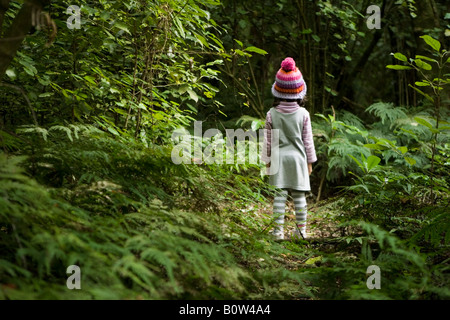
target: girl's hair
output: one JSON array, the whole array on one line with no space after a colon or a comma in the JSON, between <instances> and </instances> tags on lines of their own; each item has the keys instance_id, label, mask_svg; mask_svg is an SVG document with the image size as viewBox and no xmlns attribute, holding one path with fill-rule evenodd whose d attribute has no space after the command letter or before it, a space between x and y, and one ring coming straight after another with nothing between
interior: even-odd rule
<instances>
[{"instance_id":1,"label":"girl's hair","mask_svg":"<svg viewBox=\"0 0 450 320\"><path fill-rule=\"evenodd\" d=\"M273 106L275 107L279 105L281 101L290 102L297 102L300 107L305 107L307 99L306 97L303 99L284 99L276 98L275 96Z\"/></svg>"}]
</instances>

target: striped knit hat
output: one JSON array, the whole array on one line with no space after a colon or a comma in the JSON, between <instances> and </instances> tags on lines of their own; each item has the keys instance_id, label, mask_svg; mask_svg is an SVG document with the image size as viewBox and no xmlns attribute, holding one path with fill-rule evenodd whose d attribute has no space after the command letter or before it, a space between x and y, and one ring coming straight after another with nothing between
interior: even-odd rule
<instances>
[{"instance_id":1,"label":"striped knit hat","mask_svg":"<svg viewBox=\"0 0 450 320\"><path fill-rule=\"evenodd\" d=\"M296 66L294 59L287 57L281 64L281 68L277 71L275 82L272 87L272 93L275 97L283 99L291 99L295 100L300 99L304 99L307 91L307 87L302 75L300 71Z\"/></svg>"}]
</instances>

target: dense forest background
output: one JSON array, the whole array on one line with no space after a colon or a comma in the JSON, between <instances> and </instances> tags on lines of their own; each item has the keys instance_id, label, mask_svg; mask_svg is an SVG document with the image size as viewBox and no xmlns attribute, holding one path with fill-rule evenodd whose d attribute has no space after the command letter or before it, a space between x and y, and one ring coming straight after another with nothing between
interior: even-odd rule
<instances>
[{"instance_id":1,"label":"dense forest background","mask_svg":"<svg viewBox=\"0 0 450 320\"><path fill-rule=\"evenodd\" d=\"M0 299L449 299L449 275L450 241L449 194L450 4L443 0L316 1L308 0L249 1L245 0L94 1L0 0ZM311 115L318 160L312 171L312 191L308 196L308 228L313 235L310 240L275 242L269 236L273 193L261 163L190 163L175 164L172 159L174 129L184 128L193 134L195 121L202 121L203 132L210 128L255 131L264 127L265 115L274 103L270 90L281 62L286 56L294 57L308 84L307 108ZM368 289L366 271L371 264L381 267L381 289ZM81 290L69 290L66 284L71 264L81 267ZM227 137L195 138L202 147L224 143ZM370 28L375 13L367 10L372 5L380 9L380 28ZM244 141L249 151L256 141ZM287 215L293 226L295 218Z\"/></svg>"}]
</instances>

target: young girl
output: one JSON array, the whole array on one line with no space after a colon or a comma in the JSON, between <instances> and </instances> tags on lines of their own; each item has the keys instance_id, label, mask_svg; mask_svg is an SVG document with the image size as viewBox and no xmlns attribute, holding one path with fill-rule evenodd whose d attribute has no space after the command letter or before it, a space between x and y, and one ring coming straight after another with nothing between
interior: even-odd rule
<instances>
[{"instance_id":1,"label":"young girl","mask_svg":"<svg viewBox=\"0 0 450 320\"><path fill-rule=\"evenodd\" d=\"M267 113L266 124L266 133L262 158L268 169L269 175L269 183L275 186L279 190L274 200L273 211L275 219L275 227L272 233L278 240L284 240L284 218L288 192L290 192L294 201L297 229L292 237L306 238L306 229L307 213L305 192L311 191L309 177L312 171L312 163L317 162L309 112L303 107L307 90L306 84L300 71L296 66L295 61L288 57L281 64L281 69L277 71L275 82L272 87L272 93L276 100L276 106ZM278 129L278 148L274 147L271 142L273 134L272 129ZM276 169L270 172L271 163L276 164Z\"/></svg>"}]
</instances>

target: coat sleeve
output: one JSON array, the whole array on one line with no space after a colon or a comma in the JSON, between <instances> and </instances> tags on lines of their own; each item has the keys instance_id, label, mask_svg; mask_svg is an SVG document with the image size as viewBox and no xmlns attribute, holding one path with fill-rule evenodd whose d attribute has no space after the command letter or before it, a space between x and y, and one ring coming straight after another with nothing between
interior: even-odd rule
<instances>
[{"instance_id":1,"label":"coat sleeve","mask_svg":"<svg viewBox=\"0 0 450 320\"><path fill-rule=\"evenodd\" d=\"M264 138L261 157L261 161L267 164L270 163L271 151L271 143L272 123L271 115L270 111L268 112L267 112L265 125L264 134Z\"/></svg>"},{"instance_id":2,"label":"coat sleeve","mask_svg":"<svg viewBox=\"0 0 450 320\"><path fill-rule=\"evenodd\" d=\"M305 149L307 156L307 162L309 163L313 163L317 161L317 158L314 143L310 116L309 112L307 112L304 117L303 126L302 138L304 143Z\"/></svg>"}]
</instances>

